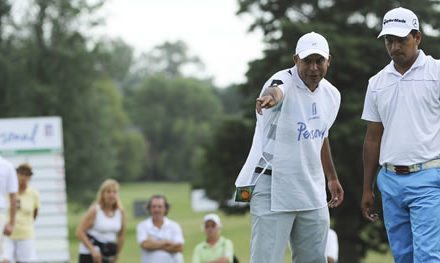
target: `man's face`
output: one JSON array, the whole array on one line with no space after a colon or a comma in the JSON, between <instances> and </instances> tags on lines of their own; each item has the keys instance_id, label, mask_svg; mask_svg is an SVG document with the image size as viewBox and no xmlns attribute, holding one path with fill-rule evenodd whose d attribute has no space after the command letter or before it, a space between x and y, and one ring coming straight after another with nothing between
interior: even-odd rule
<instances>
[{"instance_id":1,"label":"man's face","mask_svg":"<svg viewBox=\"0 0 440 263\"><path fill-rule=\"evenodd\" d=\"M155 219L163 219L166 213L165 200L162 198L156 198L152 199L150 207L150 213L154 220Z\"/></svg>"},{"instance_id":2,"label":"man's face","mask_svg":"<svg viewBox=\"0 0 440 263\"><path fill-rule=\"evenodd\" d=\"M27 174L21 173L17 173L19 185L22 187L26 188L27 187L29 182L31 178L31 176Z\"/></svg>"},{"instance_id":3,"label":"man's face","mask_svg":"<svg viewBox=\"0 0 440 263\"><path fill-rule=\"evenodd\" d=\"M301 59L296 55L294 58L295 65L297 66L298 72L300 77L310 90L314 91L318 85L320 81L324 78L327 72L328 68L330 64L330 56L328 60L322 56L318 54L312 54L302 59Z\"/></svg>"},{"instance_id":4,"label":"man's face","mask_svg":"<svg viewBox=\"0 0 440 263\"><path fill-rule=\"evenodd\" d=\"M204 226L205 230L205 234L206 233L208 237L211 236L217 235L219 231L219 226L214 222L210 220L209 220L207 221L206 221Z\"/></svg>"},{"instance_id":5,"label":"man's face","mask_svg":"<svg viewBox=\"0 0 440 263\"><path fill-rule=\"evenodd\" d=\"M421 34L419 31L414 37L411 33L404 37L400 37L392 35L384 35L385 45L388 53L396 65L402 67L407 67L411 66L417 56L418 46L421 40Z\"/></svg>"}]
</instances>

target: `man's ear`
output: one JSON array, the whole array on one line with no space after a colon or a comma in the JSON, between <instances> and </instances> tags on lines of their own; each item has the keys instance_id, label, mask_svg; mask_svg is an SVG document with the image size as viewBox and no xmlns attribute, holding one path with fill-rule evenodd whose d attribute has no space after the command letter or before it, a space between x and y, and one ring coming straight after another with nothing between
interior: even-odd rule
<instances>
[{"instance_id":1,"label":"man's ear","mask_svg":"<svg viewBox=\"0 0 440 263\"><path fill-rule=\"evenodd\" d=\"M293 61L295 65L296 65L299 59L298 55L293 55Z\"/></svg>"},{"instance_id":2,"label":"man's ear","mask_svg":"<svg viewBox=\"0 0 440 263\"><path fill-rule=\"evenodd\" d=\"M419 46L422 40L422 33L419 31L418 31L415 36L417 44L417 46Z\"/></svg>"},{"instance_id":3,"label":"man's ear","mask_svg":"<svg viewBox=\"0 0 440 263\"><path fill-rule=\"evenodd\" d=\"M333 57L329 54L328 60L327 64L328 62L328 66L330 66L332 58Z\"/></svg>"}]
</instances>

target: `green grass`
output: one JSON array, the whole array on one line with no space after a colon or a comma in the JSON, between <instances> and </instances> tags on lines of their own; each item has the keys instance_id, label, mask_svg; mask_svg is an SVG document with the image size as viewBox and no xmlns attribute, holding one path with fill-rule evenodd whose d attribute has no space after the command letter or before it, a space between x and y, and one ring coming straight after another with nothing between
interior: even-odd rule
<instances>
[{"instance_id":1,"label":"green grass","mask_svg":"<svg viewBox=\"0 0 440 263\"><path fill-rule=\"evenodd\" d=\"M192 211L190 201L190 188L188 184L184 183L132 183L121 186L120 194L126 211L127 219L127 226L126 239L122 253L119 261L124 263L139 262L140 254L140 250L136 242L136 225L146 218L135 218L133 214L133 202L136 200L147 200L152 194L164 194L171 205L171 207L168 217L180 223L184 233L185 243L184 253L185 262L190 262L191 258L192 250L197 243L201 242L204 238L202 219L205 213L197 213ZM224 226L223 235L234 241L235 251L241 262L248 262L249 240L249 214L242 216L227 216L220 212L218 212L221 217ZM69 225L71 262L76 262L78 255L78 242L74 235L75 229L86 208L80 209L74 205L69 205Z\"/></svg>"},{"instance_id":2,"label":"green grass","mask_svg":"<svg viewBox=\"0 0 440 263\"><path fill-rule=\"evenodd\" d=\"M197 213L192 211L190 201L190 188L188 184L184 183L131 183L122 185L120 191L121 198L123 202L127 217L127 229L124 248L120 256L119 263L132 263L139 262L140 254L140 250L136 242L136 225L146 218L135 218L133 214L133 201L146 200L153 194L163 194L167 197L171 207L168 217L180 223L183 231L185 240L184 253L185 262L190 263L192 251L195 246L204 239L202 220L205 213ZM233 241L234 245L235 253L241 262L249 262L250 217L248 212L246 215L226 215L219 211L217 211L221 218L224 227L222 234ZM77 262L78 254L78 242L74 235L76 226L87 208L79 208L73 204L69 204L69 239L71 262ZM393 262L391 255L383 255L375 253L369 253L368 258L362 263L388 263ZM289 262L289 253L286 249L286 258L285 262Z\"/></svg>"},{"instance_id":3,"label":"green grass","mask_svg":"<svg viewBox=\"0 0 440 263\"><path fill-rule=\"evenodd\" d=\"M363 263L390 263L394 262L391 252L389 252L384 255L376 252L371 251L367 253L367 256Z\"/></svg>"}]
</instances>

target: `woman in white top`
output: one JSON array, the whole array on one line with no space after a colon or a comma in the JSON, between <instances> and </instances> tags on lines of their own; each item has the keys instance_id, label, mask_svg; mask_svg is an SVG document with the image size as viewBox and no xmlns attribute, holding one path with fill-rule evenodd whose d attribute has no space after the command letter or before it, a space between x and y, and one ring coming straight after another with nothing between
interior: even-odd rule
<instances>
[{"instance_id":1,"label":"woman in white top","mask_svg":"<svg viewBox=\"0 0 440 263\"><path fill-rule=\"evenodd\" d=\"M76 235L80 242L79 253L79 263L113 263L117 262L117 257L122 248L125 235L125 217L121 201L119 197L119 186L118 182L112 179L108 179L102 183L98 192L96 201L90 207L81 221L76 231Z\"/></svg>"}]
</instances>

